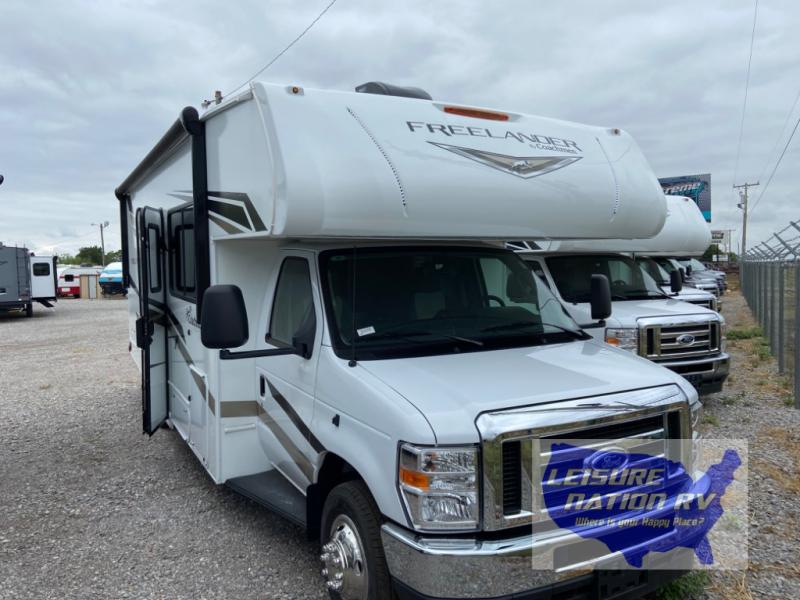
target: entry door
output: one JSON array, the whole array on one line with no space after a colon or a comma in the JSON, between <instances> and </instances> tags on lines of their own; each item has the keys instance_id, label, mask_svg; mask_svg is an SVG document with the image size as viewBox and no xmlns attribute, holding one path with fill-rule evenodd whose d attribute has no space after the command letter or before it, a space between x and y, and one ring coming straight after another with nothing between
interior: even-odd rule
<instances>
[{"instance_id":1,"label":"entry door","mask_svg":"<svg viewBox=\"0 0 800 600\"><path fill-rule=\"evenodd\" d=\"M323 448L310 429L313 416L317 363L320 349L322 315L317 286L316 270L312 253L293 251L284 253L276 285L273 290L266 342L262 330L257 333L261 339L260 347L287 346L300 332L314 332L310 356L289 355L259 358L256 362L260 402L264 411L259 427L259 436L270 462L300 489L305 489L313 479L314 467Z\"/></svg>"},{"instance_id":2,"label":"entry door","mask_svg":"<svg viewBox=\"0 0 800 600\"><path fill-rule=\"evenodd\" d=\"M136 323L136 335L137 343L142 353L142 375L143 431L151 436L168 417L167 380L167 331L164 256L163 215L160 209L146 207L137 210L137 251L139 270L139 316Z\"/></svg>"}]
</instances>

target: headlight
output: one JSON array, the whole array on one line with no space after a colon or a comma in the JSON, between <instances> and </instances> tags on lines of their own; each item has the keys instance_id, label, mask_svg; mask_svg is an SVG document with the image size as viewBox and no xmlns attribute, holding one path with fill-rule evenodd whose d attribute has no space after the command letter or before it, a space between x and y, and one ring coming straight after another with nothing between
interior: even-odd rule
<instances>
[{"instance_id":1,"label":"headlight","mask_svg":"<svg viewBox=\"0 0 800 600\"><path fill-rule=\"evenodd\" d=\"M416 529L443 529L476 530L479 524L478 480L478 447L448 447L426 448L405 444L401 446L398 478L400 491L413 524Z\"/></svg>"},{"instance_id":2,"label":"headlight","mask_svg":"<svg viewBox=\"0 0 800 600\"><path fill-rule=\"evenodd\" d=\"M712 297L710 304L710 308L715 311L719 311L719 303L716 297Z\"/></svg>"},{"instance_id":3,"label":"headlight","mask_svg":"<svg viewBox=\"0 0 800 600\"><path fill-rule=\"evenodd\" d=\"M721 321L720 325L720 351L725 353L727 344L726 339L726 323Z\"/></svg>"},{"instance_id":4,"label":"headlight","mask_svg":"<svg viewBox=\"0 0 800 600\"><path fill-rule=\"evenodd\" d=\"M638 352L638 329L634 328L617 328L619 329L607 328L605 334L605 341L609 344L629 351Z\"/></svg>"},{"instance_id":5,"label":"headlight","mask_svg":"<svg viewBox=\"0 0 800 600\"><path fill-rule=\"evenodd\" d=\"M702 403L698 401L690 406L691 421L692 427L693 432L697 432L699 424L702 417L702 412L703 410Z\"/></svg>"}]
</instances>

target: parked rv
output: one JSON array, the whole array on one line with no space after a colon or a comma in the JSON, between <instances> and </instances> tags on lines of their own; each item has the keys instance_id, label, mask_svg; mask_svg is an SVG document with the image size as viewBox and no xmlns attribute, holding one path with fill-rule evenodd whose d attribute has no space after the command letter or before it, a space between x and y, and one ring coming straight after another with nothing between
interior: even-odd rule
<instances>
[{"instance_id":1,"label":"parked rv","mask_svg":"<svg viewBox=\"0 0 800 600\"><path fill-rule=\"evenodd\" d=\"M666 219L665 200L656 179L633 139L623 131L432 100L420 90L374 84L352 94L253 82L248 90L199 116L188 107L116 191L119 200L132 355L143 375L143 431L153 435L165 422L183 438L215 483L225 484L304 527L321 545L322 579L337 599L516 597L535 589L544 594L644 593L676 576L676 570L652 570L665 555L645 557L646 570L611 572L622 560L617 552L587 558L574 553L576 534L559 529L547 518L540 478L544 457L529 453L536 439L568 433L571 439L646 436L662 444L666 455L691 467L690 445L667 443L667 439L691 439L700 406L695 389L674 372L591 338L578 324L595 327L610 314L609 281L599 276L585 300L593 315L577 322L560 306L557 289L534 277L519 255L491 243L497 239L654 237ZM557 550L562 570L532 569L532 557ZM713 313L689 305L704 327L722 323ZM686 543L682 528L659 533L659 540Z\"/></svg>"},{"instance_id":2,"label":"parked rv","mask_svg":"<svg viewBox=\"0 0 800 600\"><path fill-rule=\"evenodd\" d=\"M634 255L633 257L640 268L656 281L660 285L663 292L669 295L674 299L702 306L718 312L720 311L720 302L715 294L710 291L688 286L684 286L685 278L680 274L680 288L673 289L672 284L672 278L667 270L659 264L657 260L648 256Z\"/></svg>"},{"instance_id":3,"label":"parked rv","mask_svg":"<svg viewBox=\"0 0 800 600\"><path fill-rule=\"evenodd\" d=\"M105 266L100 274L99 282L104 296L124 294L127 292L122 283L122 262L112 262Z\"/></svg>"},{"instance_id":4,"label":"parked rv","mask_svg":"<svg viewBox=\"0 0 800 600\"><path fill-rule=\"evenodd\" d=\"M722 294L727 288L727 276L725 272L707 268L705 264L696 258L689 256L681 256L676 258L683 268L687 270L691 278L698 280L715 281Z\"/></svg>"},{"instance_id":5,"label":"parked rv","mask_svg":"<svg viewBox=\"0 0 800 600\"><path fill-rule=\"evenodd\" d=\"M33 302L52 308L52 302L57 301L55 288L56 276L56 256L36 256L30 253L28 249L23 247L11 247L0 244L0 313L16 310L24 310L27 317L31 317L33 313Z\"/></svg>"},{"instance_id":6,"label":"parked rv","mask_svg":"<svg viewBox=\"0 0 800 600\"><path fill-rule=\"evenodd\" d=\"M687 269L675 259L667 256L648 256L651 258L668 273L676 272L679 273L684 284L689 285L694 289L698 289L705 292L713 294L717 298L718 310L721 306L721 290L716 280L708 279L699 279L687 274ZM688 272L691 273L691 268Z\"/></svg>"},{"instance_id":7,"label":"parked rv","mask_svg":"<svg viewBox=\"0 0 800 600\"><path fill-rule=\"evenodd\" d=\"M729 372L729 357L725 351L724 318L715 311L714 299L699 290L685 292L680 271L673 269L668 275L658 270L659 265L645 258L680 253L702 254L711 242L711 232L695 202L687 197L665 196L667 215L662 229L649 239L601 239L522 242L514 242L509 246L522 252L533 268L552 288L578 323L588 323L590 318L589 300L592 274L604 274L611 282L613 313L605 329L588 328L593 336L657 362L684 376L703 394L720 391Z\"/></svg>"},{"instance_id":8,"label":"parked rv","mask_svg":"<svg viewBox=\"0 0 800 600\"><path fill-rule=\"evenodd\" d=\"M28 317L33 316L33 303L31 285L31 274L28 248L7 246L0 243L0 313L16 310L24 310Z\"/></svg>"},{"instance_id":9,"label":"parked rv","mask_svg":"<svg viewBox=\"0 0 800 600\"><path fill-rule=\"evenodd\" d=\"M59 297L65 297L80 298L81 294L81 275L92 275L99 277L102 267L92 266L69 266L60 273L58 280L58 288L57 292Z\"/></svg>"},{"instance_id":10,"label":"parked rv","mask_svg":"<svg viewBox=\"0 0 800 600\"><path fill-rule=\"evenodd\" d=\"M38 256L31 254L29 258L31 273L31 292L33 301L40 303L44 306L52 308L52 303L57 301L57 294L56 290L57 278L56 266L57 260L57 256Z\"/></svg>"}]
</instances>

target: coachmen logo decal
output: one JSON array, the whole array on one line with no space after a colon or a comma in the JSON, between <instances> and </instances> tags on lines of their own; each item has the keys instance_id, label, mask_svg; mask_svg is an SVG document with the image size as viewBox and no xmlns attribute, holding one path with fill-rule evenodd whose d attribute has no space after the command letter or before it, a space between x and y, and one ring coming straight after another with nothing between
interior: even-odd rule
<instances>
[{"instance_id":1,"label":"coachmen logo decal","mask_svg":"<svg viewBox=\"0 0 800 600\"><path fill-rule=\"evenodd\" d=\"M526 179L539 176L562 168L574 163L583 157L545 156L516 156L496 153L472 148L468 148L428 141L428 143L440 148L507 173Z\"/></svg>"}]
</instances>

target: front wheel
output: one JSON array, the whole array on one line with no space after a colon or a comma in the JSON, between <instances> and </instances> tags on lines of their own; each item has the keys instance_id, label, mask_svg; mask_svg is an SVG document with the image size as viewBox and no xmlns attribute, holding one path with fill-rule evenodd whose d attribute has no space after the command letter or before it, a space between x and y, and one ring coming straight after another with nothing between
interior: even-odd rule
<instances>
[{"instance_id":1,"label":"front wheel","mask_svg":"<svg viewBox=\"0 0 800 600\"><path fill-rule=\"evenodd\" d=\"M323 508L321 532L323 575L332 598L336 600L391 600L395 598L381 540L380 529L380 514L370 493L363 481L349 481L336 486L327 497Z\"/></svg>"}]
</instances>

